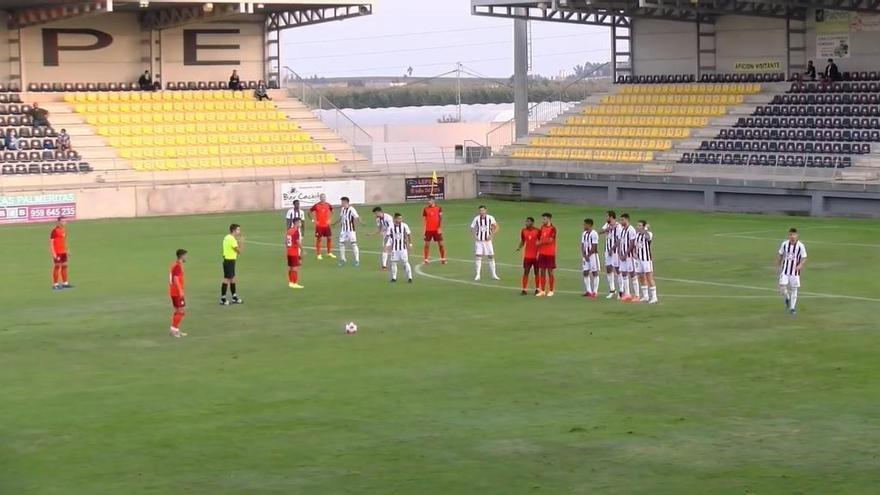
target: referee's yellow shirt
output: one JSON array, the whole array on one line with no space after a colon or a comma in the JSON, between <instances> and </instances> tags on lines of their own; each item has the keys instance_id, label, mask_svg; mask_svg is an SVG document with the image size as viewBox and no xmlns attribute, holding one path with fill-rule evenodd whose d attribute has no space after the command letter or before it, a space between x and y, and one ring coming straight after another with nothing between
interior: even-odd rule
<instances>
[{"instance_id":1,"label":"referee's yellow shirt","mask_svg":"<svg viewBox=\"0 0 880 495\"><path fill-rule=\"evenodd\" d=\"M236 260L238 256L238 252L236 250L238 247L238 242L236 238L231 234L228 235L223 238L223 258L226 260Z\"/></svg>"}]
</instances>

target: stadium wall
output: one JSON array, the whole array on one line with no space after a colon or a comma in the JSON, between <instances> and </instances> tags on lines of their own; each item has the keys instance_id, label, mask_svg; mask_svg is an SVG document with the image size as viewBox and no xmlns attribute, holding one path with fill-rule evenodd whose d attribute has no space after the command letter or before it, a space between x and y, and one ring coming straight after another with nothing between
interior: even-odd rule
<instances>
[{"instance_id":1,"label":"stadium wall","mask_svg":"<svg viewBox=\"0 0 880 495\"><path fill-rule=\"evenodd\" d=\"M671 21L635 18L633 22L633 66L636 75L671 74L686 74L695 72L697 59L696 24Z\"/></svg>"},{"instance_id":2,"label":"stadium wall","mask_svg":"<svg viewBox=\"0 0 880 495\"><path fill-rule=\"evenodd\" d=\"M9 16L5 12L0 11L0 81L10 81L11 68L10 51L8 24Z\"/></svg>"},{"instance_id":3,"label":"stadium wall","mask_svg":"<svg viewBox=\"0 0 880 495\"><path fill-rule=\"evenodd\" d=\"M368 204L387 203L401 203L405 201L405 175L359 177L349 175L329 178L289 178L260 181L156 185L142 185L94 187L79 189L45 191L54 194L74 194L78 219L126 218L248 211L274 210L281 207L278 192L281 184L303 182L324 182L360 179L365 181L365 199ZM473 171L440 172L445 182L445 197L449 199L464 199L476 197L476 185ZM3 195L11 197L29 194L6 191Z\"/></svg>"}]
</instances>

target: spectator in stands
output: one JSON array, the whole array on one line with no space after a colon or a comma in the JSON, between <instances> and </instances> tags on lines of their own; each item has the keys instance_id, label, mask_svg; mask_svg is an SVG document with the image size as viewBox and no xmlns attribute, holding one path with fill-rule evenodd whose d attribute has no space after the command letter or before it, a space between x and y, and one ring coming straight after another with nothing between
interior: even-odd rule
<instances>
[{"instance_id":1,"label":"spectator in stands","mask_svg":"<svg viewBox=\"0 0 880 495\"><path fill-rule=\"evenodd\" d=\"M148 71L144 71L138 80L138 85L142 91L152 91L156 89L156 87Z\"/></svg>"},{"instance_id":2,"label":"spectator in stands","mask_svg":"<svg viewBox=\"0 0 880 495\"><path fill-rule=\"evenodd\" d=\"M61 130L57 138L57 148L62 151L67 151L71 150L71 142L70 137L65 128Z\"/></svg>"},{"instance_id":3,"label":"spectator in stands","mask_svg":"<svg viewBox=\"0 0 880 495\"><path fill-rule=\"evenodd\" d=\"M260 80L255 90L254 89L255 96L259 101L266 100L272 100L268 95L267 91L267 87L264 81Z\"/></svg>"},{"instance_id":4,"label":"spectator in stands","mask_svg":"<svg viewBox=\"0 0 880 495\"><path fill-rule=\"evenodd\" d=\"M48 117L49 113L48 111L42 108L36 103L34 103L31 110L28 113L32 120L32 125L34 128L41 127L48 127L49 125Z\"/></svg>"},{"instance_id":5,"label":"spectator in stands","mask_svg":"<svg viewBox=\"0 0 880 495\"><path fill-rule=\"evenodd\" d=\"M237 74L237 70L233 70L233 71L229 79L229 89L234 90L242 90L242 86L241 84L239 75Z\"/></svg>"},{"instance_id":6,"label":"spectator in stands","mask_svg":"<svg viewBox=\"0 0 880 495\"><path fill-rule=\"evenodd\" d=\"M835 81L839 81L843 79L837 65L834 62L830 57L827 61L827 65L824 71L823 76L825 80L824 82L829 83Z\"/></svg>"},{"instance_id":7,"label":"spectator in stands","mask_svg":"<svg viewBox=\"0 0 880 495\"><path fill-rule=\"evenodd\" d=\"M806 80L814 81L816 80L817 74L816 69L812 60L811 59L808 63L805 73Z\"/></svg>"},{"instance_id":8,"label":"spectator in stands","mask_svg":"<svg viewBox=\"0 0 880 495\"><path fill-rule=\"evenodd\" d=\"M15 130L11 129L5 138L5 146L7 150L14 151L20 149L20 139L17 135Z\"/></svg>"}]
</instances>

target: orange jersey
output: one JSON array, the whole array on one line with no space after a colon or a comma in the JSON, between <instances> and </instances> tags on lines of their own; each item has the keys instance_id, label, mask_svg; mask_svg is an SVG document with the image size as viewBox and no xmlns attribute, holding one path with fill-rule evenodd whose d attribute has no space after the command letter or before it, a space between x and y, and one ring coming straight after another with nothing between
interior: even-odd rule
<instances>
[{"instance_id":1,"label":"orange jersey","mask_svg":"<svg viewBox=\"0 0 880 495\"><path fill-rule=\"evenodd\" d=\"M52 244L53 249L55 254L67 254L66 229L62 226L56 226L51 232L50 237Z\"/></svg>"},{"instance_id":2,"label":"orange jersey","mask_svg":"<svg viewBox=\"0 0 880 495\"><path fill-rule=\"evenodd\" d=\"M331 219L333 206L326 202L322 202L314 204L309 210L314 213L316 225L320 227L329 227Z\"/></svg>"},{"instance_id":3,"label":"orange jersey","mask_svg":"<svg viewBox=\"0 0 880 495\"><path fill-rule=\"evenodd\" d=\"M555 256L556 252L556 242L557 232L556 227L552 225L541 226L540 231L539 238L541 242L539 246L539 254L544 255L551 255Z\"/></svg>"},{"instance_id":4,"label":"orange jersey","mask_svg":"<svg viewBox=\"0 0 880 495\"><path fill-rule=\"evenodd\" d=\"M286 236L287 256L300 256L300 234L299 230L295 228L292 228L287 231Z\"/></svg>"},{"instance_id":5,"label":"orange jersey","mask_svg":"<svg viewBox=\"0 0 880 495\"><path fill-rule=\"evenodd\" d=\"M424 224L425 232L438 232L441 226L442 214L442 208L436 205L432 207L428 206L423 209Z\"/></svg>"},{"instance_id":6,"label":"orange jersey","mask_svg":"<svg viewBox=\"0 0 880 495\"><path fill-rule=\"evenodd\" d=\"M184 290L184 277L183 264L179 261L177 261L171 265L169 277L169 295L175 297L182 297ZM179 286L174 284L174 278L177 277L179 282Z\"/></svg>"},{"instance_id":7,"label":"orange jersey","mask_svg":"<svg viewBox=\"0 0 880 495\"><path fill-rule=\"evenodd\" d=\"M538 255L538 246L537 244L540 231L536 228L532 227L530 228L523 228L521 231L521 241L524 247L523 258L526 259L536 259Z\"/></svg>"}]
</instances>

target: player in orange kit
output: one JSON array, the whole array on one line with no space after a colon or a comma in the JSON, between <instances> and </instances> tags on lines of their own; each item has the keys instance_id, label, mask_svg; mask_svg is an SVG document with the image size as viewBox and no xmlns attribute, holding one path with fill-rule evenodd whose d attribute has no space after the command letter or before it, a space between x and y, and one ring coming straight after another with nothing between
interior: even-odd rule
<instances>
[{"instance_id":1,"label":"player in orange kit","mask_svg":"<svg viewBox=\"0 0 880 495\"><path fill-rule=\"evenodd\" d=\"M529 276L530 272L534 272L535 288L535 294L539 292L538 254L538 240L540 232L534 225L534 219L528 216L525 221L525 226L521 231L521 238L520 243L516 251L519 251L525 248L523 255L523 265L522 286L521 295L527 295L527 291Z\"/></svg>"},{"instance_id":2,"label":"player in orange kit","mask_svg":"<svg viewBox=\"0 0 880 495\"><path fill-rule=\"evenodd\" d=\"M331 220L333 207L326 200L326 194L322 193L319 197L319 202L313 205L310 209L311 220L315 225L315 252L319 260L323 259L321 252L321 238L326 238L326 252L329 257L335 259L336 257L332 252L332 241Z\"/></svg>"},{"instance_id":3,"label":"player in orange kit","mask_svg":"<svg viewBox=\"0 0 880 495\"><path fill-rule=\"evenodd\" d=\"M178 338L187 336L187 334L180 331L180 325L186 314L185 305L185 286L183 265L186 261L187 251L179 248L176 252L176 261L170 266L169 283L169 293L174 310L172 316L172 321L169 334L171 337Z\"/></svg>"},{"instance_id":4,"label":"player in orange kit","mask_svg":"<svg viewBox=\"0 0 880 495\"><path fill-rule=\"evenodd\" d=\"M543 213L538 242L538 256L539 282L540 286L537 295L539 297L544 296L551 297L554 295L555 283L554 271L556 267L556 245L557 231L554 225L552 225L552 213Z\"/></svg>"},{"instance_id":5,"label":"player in orange kit","mask_svg":"<svg viewBox=\"0 0 880 495\"><path fill-rule=\"evenodd\" d=\"M300 231L301 221L298 217L292 220L291 225L286 234L287 259L289 287L293 289L303 289L304 287L298 283L299 277L298 273L302 260L301 254L302 250L302 244Z\"/></svg>"},{"instance_id":6,"label":"player in orange kit","mask_svg":"<svg viewBox=\"0 0 880 495\"><path fill-rule=\"evenodd\" d=\"M435 241L438 245L441 263L446 264L447 262L441 227L442 219L442 208L436 204L433 196L429 196L427 204L422 213L424 220L424 246L423 251L425 264L429 263L430 249L430 242Z\"/></svg>"},{"instance_id":7,"label":"player in orange kit","mask_svg":"<svg viewBox=\"0 0 880 495\"><path fill-rule=\"evenodd\" d=\"M53 290L60 290L73 287L68 280L68 256L66 224L66 219L62 216L57 219L56 225L50 233L50 241L49 245L53 263Z\"/></svg>"}]
</instances>

